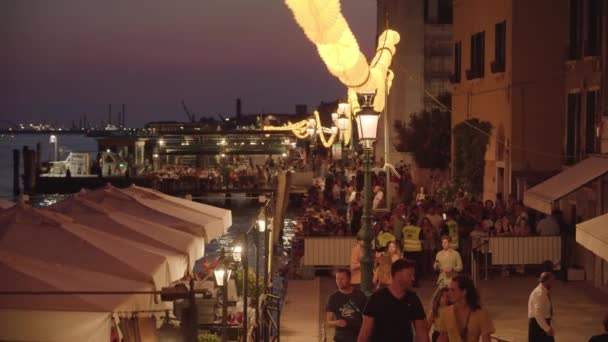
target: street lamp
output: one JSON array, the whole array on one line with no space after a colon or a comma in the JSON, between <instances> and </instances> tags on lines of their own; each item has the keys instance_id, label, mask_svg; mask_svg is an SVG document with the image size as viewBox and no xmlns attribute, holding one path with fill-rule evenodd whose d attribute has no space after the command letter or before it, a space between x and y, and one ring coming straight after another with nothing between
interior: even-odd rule
<instances>
[{"instance_id":1,"label":"street lamp","mask_svg":"<svg viewBox=\"0 0 608 342\"><path fill-rule=\"evenodd\" d=\"M241 262L242 258L243 247L244 246L240 245L240 242L236 242L238 243L233 247L233 258L236 263Z\"/></svg>"},{"instance_id":2,"label":"street lamp","mask_svg":"<svg viewBox=\"0 0 608 342\"><path fill-rule=\"evenodd\" d=\"M263 215L259 215L257 221L258 230L260 233L264 233L266 229L266 221Z\"/></svg>"},{"instance_id":3,"label":"street lamp","mask_svg":"<svg viewBox=\"0 0 608 342\"><path fill-rule=\"evenodd\" d=\"M235 244L233 248L233 258L237 264L236 268L240 262L242 268L243 280L243 321L242 323L244 335L247 336L248 330L248 303L249 275L248 248L247 233L241 233L237 239L235 240Z\"/></svg>"},{"instance_id":4,"label":"street lamp","mask_svg":"<svg viewBox=\"0 0 608 342\"><path fill-rule=\"evenodd\" d=\"M357 114L356 121L357 121L359 137L364 149L368 149L371 150L376 139L377 133L377 129L379 117L379 113L374 111L373 107L362 107L361 111Z\"/></svg>"},{"instance_id":5,"label":"street lamp","mask_svg":"<svg viewBox=\"0 0 608 342\"><path fill-rule=\"evenodd\" d=\"M358 233L359 237L363 242L363 254L361 260L361 289L369 298L373 291L373 286L372 282L373 274L374 258L371 246L373 238L371 223L372 196L371 181L372 149L376 138L379 113L374 111L373 104L375 93L366 93L364 94L358 94L361 109L357 114L356 119L358 127L359 137L363 148L364 156L364 204L362 216L362 227Z\"/></svg>"},{"instance_id":6,"label":"street lamp","mask_svg":"<svg viewBox=\"0 0 608 342\"><path fill-rule=\"evenodd\" d=\"M57 152L58 148L58 140L56 135L50 135L49 139L49 143L52 144L54 144L54 154L53 158L55 162L56 161L58 160L58 156Z\"/></svg>"},{"instance_id":7,"label":"street lamp","mask_svg":"<svg viewBox=\"0 0 608 342\"><path fill-rule=\"evenodd\" d=\"M227 327L227 317L228 295L228 281L230 278L231 272L230 265L226 257L225 251L223 248L220 253L220 257L217 265L214 271L217 286L222 287L222 341L224 342L228 340Z\"/></svg>"},{"instance_id":8,"label":"street lamp","mask_svg":"<svg viewBox=\"0 0 608 342\"><path fill-rule=\"evenodd\" d=\"M256 325L255 336L255 340L258 341L259 339L259 306L260 290L259 285L260 281L260 258L262 243L260 243L260 235L264 234L266 230L266 221L264 217L260 212L256 220L258 233L255 237L254 240L256 247L256 255L255 278L255 318ZM260 196L259 201L261 203L265 202L265 196Z\"/></svg>"}]
</instances>

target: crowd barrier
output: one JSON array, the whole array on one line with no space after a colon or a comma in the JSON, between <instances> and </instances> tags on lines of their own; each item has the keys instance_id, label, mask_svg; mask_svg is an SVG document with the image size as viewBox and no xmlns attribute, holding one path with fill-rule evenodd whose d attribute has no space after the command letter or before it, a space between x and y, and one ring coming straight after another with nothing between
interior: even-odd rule
<instances>
[{"instance_id":1,"label":"crowd barrier","mask_svg":"<svg viewBox=\"0 0 608 342\"><path fill-rule=\"evenodd\" d=\"M556 264L561 261L561 236L536 236L532 237L489 237L489 250L492 255L492 265L523 265L540 264L545 261L549 260Z\"/></svg>"},{"instance_id":2,"label":"crowd barrier","mask_svg":"<svg viewBox=\"0 0 608 342\"><path fill-rule=\"evenodd\" d=\"M491 261L492 265L529 265L540 264L548 260L558 264L561 260L561 236L535 236L533 237L492 237L488 238L489 250L492 256ZM356 237L304 237L304 254L302 260L302 266L346 266L350 264L350 255L352 248L356 243Z\"/></svg>"},{"instance_id":3,"label":"crowd barrier","mask_svg":"<svg viewBox=\"0 0 608 342\"><path fill-rule=\"evenodd\" d=\"M304 237L304 254L301 260L301 266L324 266L331 267L346 266L350 265L350 257L352 248L356 245L356 237Z\"/></svg>"}]
</instances>

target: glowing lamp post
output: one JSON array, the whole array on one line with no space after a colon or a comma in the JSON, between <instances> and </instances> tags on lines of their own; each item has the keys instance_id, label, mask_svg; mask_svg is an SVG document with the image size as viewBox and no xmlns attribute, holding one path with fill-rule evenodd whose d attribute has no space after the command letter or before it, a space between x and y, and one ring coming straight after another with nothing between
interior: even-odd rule
<instances>
[{"instance_id":1,"label":"glowing lamp post","mask_svg":"<svg viewBox=\"0 0 608 342\"><path fill-rule=\"evenodd\" d=\"M233 248L233 258L235 262L241 262L242 258L243 247L239 244L240 245L235 245Z\"/></svg>"},{"instance_id":2,"label":"glowing lamp post","mask_svg":"<svg viewBox=\"0 0 608 342\"><path fill-rule=\"evenodd\" d=\"M364 203L362 217L362 227L358 234L363 243L363 255L361 259L361 289L367 296L371 296L373 289L372 279L373 275L374 258L371 246L373 235L371 224L372 195L371 180L372 150L377 134L377 129L379 117L379 113L373 110L373 101L375 94L360 94L360 99L361 109L357 114L356 118L359 136L363 148L364 156Z\"/></svg>"},{"instance_id":3,"label":"glowing lamp post","mask_svg":"<svg viewBox=\"0 0 608 342\"><path fill-rule=\"evenodd\" d=\"M54 145L54 151L53 160L56 161L58 160L58 155L57 150L58 152L58 140L56 135L50 135L49 139L49 143Z\"/></svg>"}]
</instances>

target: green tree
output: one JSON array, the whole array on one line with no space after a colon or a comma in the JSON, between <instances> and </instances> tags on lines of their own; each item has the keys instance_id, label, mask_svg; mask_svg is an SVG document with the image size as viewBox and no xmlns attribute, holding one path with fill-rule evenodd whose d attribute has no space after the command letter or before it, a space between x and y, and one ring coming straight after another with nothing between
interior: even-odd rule
<instances>
[{"instance_id":1,"label":"green tree","mask_svg":"<svg viewBox=\"0 0 608 342\"><path fill-rule=\"evenodd\" d=\"M255 272L253 268L249 268L248 271L248 297L251 303L257 303L257 299L255 298L256 290L256 276ZM243 268L239 268L237 271L237 290L239 295L243 295ZM258 286L259 292L260 294L264 293L264 284L263 277L264 276L260 275Z\"/></svg>"},{"instance_id":2,"label":"green tree","mask_svg":"<svg viewBox=\"0 0 608 342\"><path fill-rule=\"evenodd\" d=\"M395 146L398 152L411 152L417 165L422 168L435 169L443 170L448 168L450 163L451 125L451 116L449 112L445 111L433 110L413 114L410 118L408 125L399 120L395 122L395 129L398 133L399 141Z\"/></svg>"},{"instance_id":3,"label":"green tree","mask_svg":"<svg viewBox=\"0 0 608 342\"><path fill-rule=\"evenodd\" d=\"M463 188L467 191L474 194L481 194L483 187L483 183L485 163L485 154L490 140L490 136L492 129L491 123L483 121L473 118L460 123L455 126L453 131L454 139L454 161L453 165L454 175L454 179L457 183L462 184Z\"/></svg>"}]
</instances>

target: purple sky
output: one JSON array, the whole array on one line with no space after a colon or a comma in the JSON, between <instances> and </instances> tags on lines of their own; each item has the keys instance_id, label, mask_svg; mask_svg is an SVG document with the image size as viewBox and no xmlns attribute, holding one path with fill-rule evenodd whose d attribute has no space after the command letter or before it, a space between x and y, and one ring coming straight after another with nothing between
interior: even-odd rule
<instances>
[{"instance_id":1,"label":"purple sky","mask_svg":"<svg viewBox=\"0 0 608 342\"><path fill-rule=\"evenodd\" d=\"M180 102L183 98L192 112L208 117L220 113L234 115L236 97L243 99L243 113L259 112L263 109L267 112L293 113L295 104L306 104L311 108L323 101L329 101L345 95L345 88L327 71L314 46L306 38L282 0L102 0L1 0L0 5L0 45L3 51L0 60L0 118L15 121L77 122L80 115L87 113L90 121L107 120L107 104L114 103L115 113L123 102L127 107L127 125L138 126L152 120L186 120ZM343 11L368 60L374 47L376 8L376 0L343 0Z\"/></svg>"}]
</instances>

